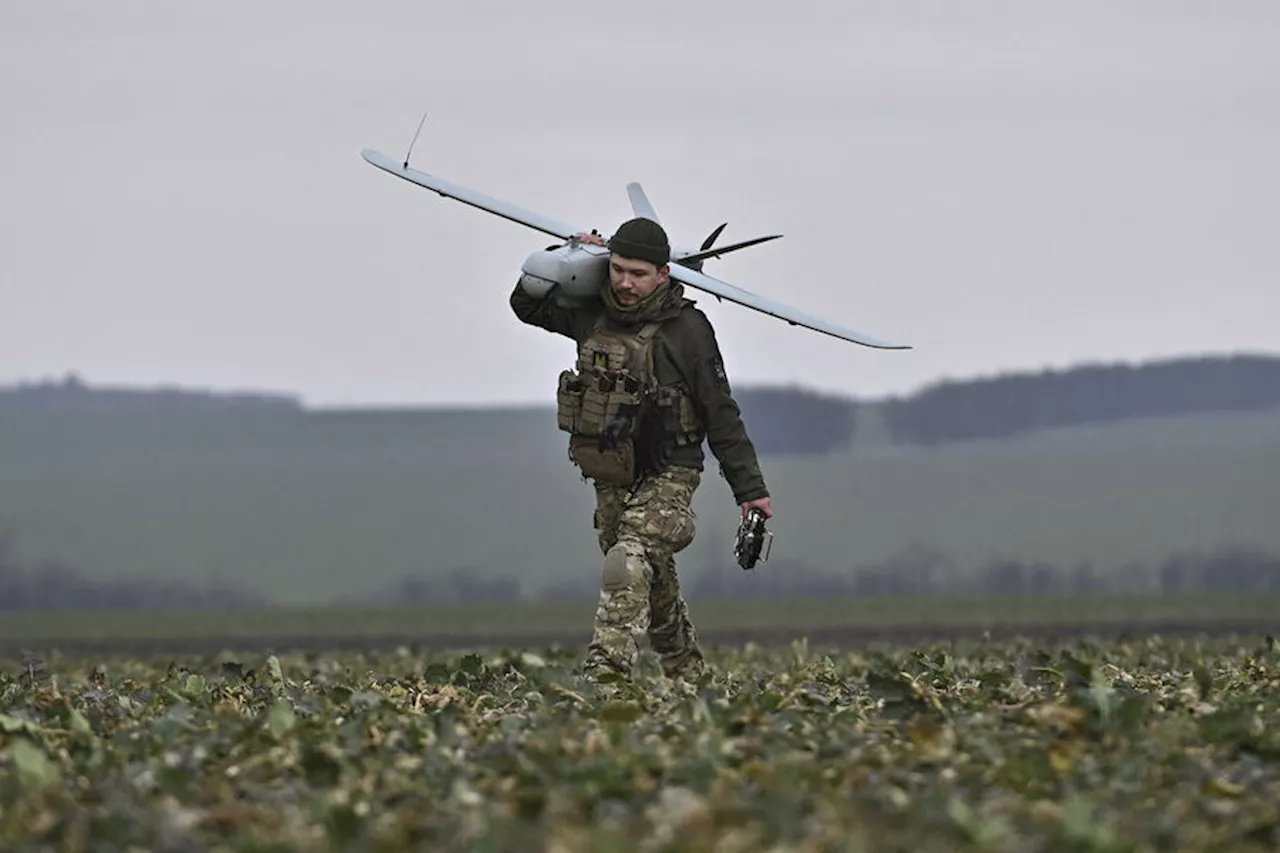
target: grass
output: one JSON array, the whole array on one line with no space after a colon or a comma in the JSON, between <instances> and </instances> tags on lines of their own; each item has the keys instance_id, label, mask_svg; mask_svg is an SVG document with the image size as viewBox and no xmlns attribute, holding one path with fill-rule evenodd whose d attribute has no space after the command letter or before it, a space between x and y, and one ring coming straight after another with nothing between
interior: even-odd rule
<instances>
[{"instance_id":1,"label":"grass","mask_svg":"<svg viewBox=\"0 0 1280 853\"><path fill-rule=\"evenodd\" d=\"M673 851L990 851L996 853L1055 851L1274 850L1280 839L1280 683L1280 655L1271 639L1249 638L972 642L844 649L797 642L786 648L723 648L711 654L712 673L699 685L668 684L647 655L634 683L589 684L574 675L572 655L543 647L497 652L351 654L62 658L0 665L0 843L8 849L438 850Z\"/></svg>"}]
</instances>

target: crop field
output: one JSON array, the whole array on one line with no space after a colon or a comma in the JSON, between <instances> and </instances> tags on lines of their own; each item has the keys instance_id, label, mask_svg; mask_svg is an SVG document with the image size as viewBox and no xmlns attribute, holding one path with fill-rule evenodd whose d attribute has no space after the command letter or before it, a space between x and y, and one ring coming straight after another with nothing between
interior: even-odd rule
<instances>
[{"instance_id":1,"label":"crop field","mask_svg":"<svg viewBox=\"0 0 1280 853\"><path fill-rule=\"evenodd\" d=\"M245 649L275 651L352 651L400 646L436 650L464 647L581 647L589 641L596 602L594 598L560 601L430 606L284 608L185 611L11 612L0 618L0 656L30 653L208 654ZM703 640L713 644L788 643L799 638L843 644L891 640L898 642L983 636L1065 637L1087 633L1097 635L1280 632L1280 590L1204 591L1163 594L1134 594L781 598L746 600L690 598L689 610Z\"/></svg>"},{"instance_id":2,"label":"crop field","mask_svg":"<svg viewBox=\"0 0 1280 853\"><path fill-rule=\"evenodd\" d=\"M553 646L425 651L233 652L176 655L40 654L13 656L0 662L0 846L12 850L235 850L864 851L1060 851L1271 850L1280 844L1280 651L1270 635L971 640L955 641L715 645L708 650L712 671L698 685L668 683L646 650L634 682L588 684L575 675L576 653Z\"/></svg>"}]
</instances>

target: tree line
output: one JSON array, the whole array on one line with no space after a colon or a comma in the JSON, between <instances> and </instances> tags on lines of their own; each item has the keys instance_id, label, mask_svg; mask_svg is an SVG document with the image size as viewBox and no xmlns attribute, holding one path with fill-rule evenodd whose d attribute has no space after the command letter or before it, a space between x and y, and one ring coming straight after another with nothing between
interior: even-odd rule
<instances>
[{"instance_id":1,"label":"tree line","mask_svg":"<svg viewBox=\"0 0 1280 853\"><path fill-rule=\"evenodd\" d=\"M76 373L70 372L59 379L23 382L8 386L0 386L0 414L7 412L56 412L113 411L140 412L232 410L300 411L303 406L300 398L290 395L248 392L235 393L196 389L166 387L144 388L91 386Z\"/></svg>"},{"instance_id":2,"label":"tree line","mask_svg":"<svg viewBox=\"0 0 1280 853\"><path fill-rule=\"evenodd\" d=\"M862 400L794 387L742 387L734 393L758 452L764 455L812 455L836 452L850 447L871 411L878 410L889 438L898 443L920 445L1010 437L1044 429L1107 423L1125 419L1260 410L1280 407L1280 357L1240 356L1175 359L1138 365L1109 364L1004 374L988 378L940 381L907 396ZM236 394L170 389L93 389L71 374L61 381L0 388L0 413L22 411L147 410L300 411L304 407L295 397L267 394Z\"/></svg>"},{"instance_id":3,"label":"tree line","mask_svg":"<svg viewBox=\"0 0 1280 853\"><path fill-rule=\"evenodd\" d=\"M886 400L882 405L886 425L896 442L928 445L976 439L1000 439L1043 429L1106 423L1125 419L1264 410L1280 406L1280 358L1260 356L1181 359L1137 366L1117 364L1005 375L986 379L940 382L906 398Z\"/></svg>"},{"instance_id":4,"label":"tree line","mask_svg":"<svg viewBox=\"0 0 1280 853\"><path fill-rule=\"evenodd\" d=\"M1176 553L1154 564L1104 568L1085 563L1065 565L997 558L976 569L961 569L946 554L922 548L905 552L889 560L844 571L817 568L801 561L774 560L760 565L750 577L735 565L713 566L682 578L684 594L693 599L739 599L829 597L833 596L898 597L961 595L1042 595L1134 592L1239 591L1280 589L1280 555L1240 548L1203 553ZM95 580L64 564L46 561L28 568L19 564L9 540L0 536L0 612L262 608L271 604L262 597L231 585L200 585L153 580ZM479 603L593 599L599 592L593 576L536 589L513 577L498 575L478 566L465 566L441 575L412 575L359 596L346 596L332 602L341 605L462 605Z\"/></svg>"},{"instance_id":5,"label":"tree line","mask_svg":"<svg viewBox=\"0 0 1280 853\"><path fill-rule=\"evenodd\" d=\"M29 565L20 560L11 534L0 533L0 612L113 610L136 611L176 609L225 609L267 605L260 597L229 584L198 585L149 579L96 579L88 577L80 570L57 560L41 560Z\"/></svg>"},{"instance_id":6,"label":"tree line","mask_svg":"<svg viewBox=\"0 0 1280 853\"><path fill-rule=\"evenodd\" d=\"M743 573L735 566L722 571L705 572L686 585L688 594L703 598L757 598L857 596L862 598L891 597L1117 594L1134 592L1173 593L1196 591L1259 591L1280 589L1280 556L1246 548L1226 548L1211 552L1177 552L1157 562L1105 568L1085 562L1067 565L1011 558L994 558L976 569L959 568L946 554L922 548L911 550L886 561L845 572L818 569L801 561L779 561L774 567L764 563L755 576L745 580L734 575Z\"/></svg>"},{"instance_id":7,"label":"tree line","mask_svg":"<svg viewBox=\"0 0 1280 853\"><path fill-rule=\"evenodd\" d=\"M826 395L795 388L746 388L735 394L759 453L772 455L824 454L848 448L873 408L879 409L888 438L902 445L934 445L971 440L1003 439L1047 429L1103 424L1127 419L1267 410L1280 407L1280 357L1234 356L1179 359L1138 365L1085 365L1063 370L1011 373L983 379L941 381L910 395L863 401Z\"/></svg>"}]
</instances>

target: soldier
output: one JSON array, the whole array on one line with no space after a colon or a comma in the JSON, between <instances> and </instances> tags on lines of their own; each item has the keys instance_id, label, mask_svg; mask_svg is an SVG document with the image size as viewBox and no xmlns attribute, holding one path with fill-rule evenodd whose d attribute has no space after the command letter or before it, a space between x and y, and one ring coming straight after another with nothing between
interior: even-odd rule
<instances>
[{"instance_id":1,"label":"soldier","mask_svg":"<svg viewBox=\"0 0 1280 853\"><path fill-rule=\"evenodd\" d=\"M705 671L704 658L676 577L675 554L687 547L696 535L692 499L703 474L703 439L707 441L744 516L755 506L772 518L770 497L731 389L710 321L669 277L670 246L663 227L649 219L636 218L623 223L607 243L596 234L579 234L580 241L610 248L609 279L601 289L600 300L576 306L558 305L553 292L534 298L518 282L509 302L520 321L572 338L578 345L577 370L561 373L558 397L558 425L570 434L570 456L596 490L594 525L604 558L601 595L582 671L591 678L609 670L630 677L637 658L639 638L646 633L667 677L695 680Z\"/></svg>"}]
</instances>

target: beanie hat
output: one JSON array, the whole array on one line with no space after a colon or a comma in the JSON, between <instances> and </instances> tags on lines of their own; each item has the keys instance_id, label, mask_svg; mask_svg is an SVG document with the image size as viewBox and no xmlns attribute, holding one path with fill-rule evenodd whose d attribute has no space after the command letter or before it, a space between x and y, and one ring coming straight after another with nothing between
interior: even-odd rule
<instances>
[{"instance_id":1,"label":"beanie hat","mask_svg":"<svg viewBox=\"0 0 1280 853\"><path fill-rule=\"evenodd\" d=\"M647 218L637 217L622 224L608 242L608 249L621 256L650 262L659 268L668 263L670 259L670 246L664 229L657 223Z\"/></svg>"}]
</instances>

